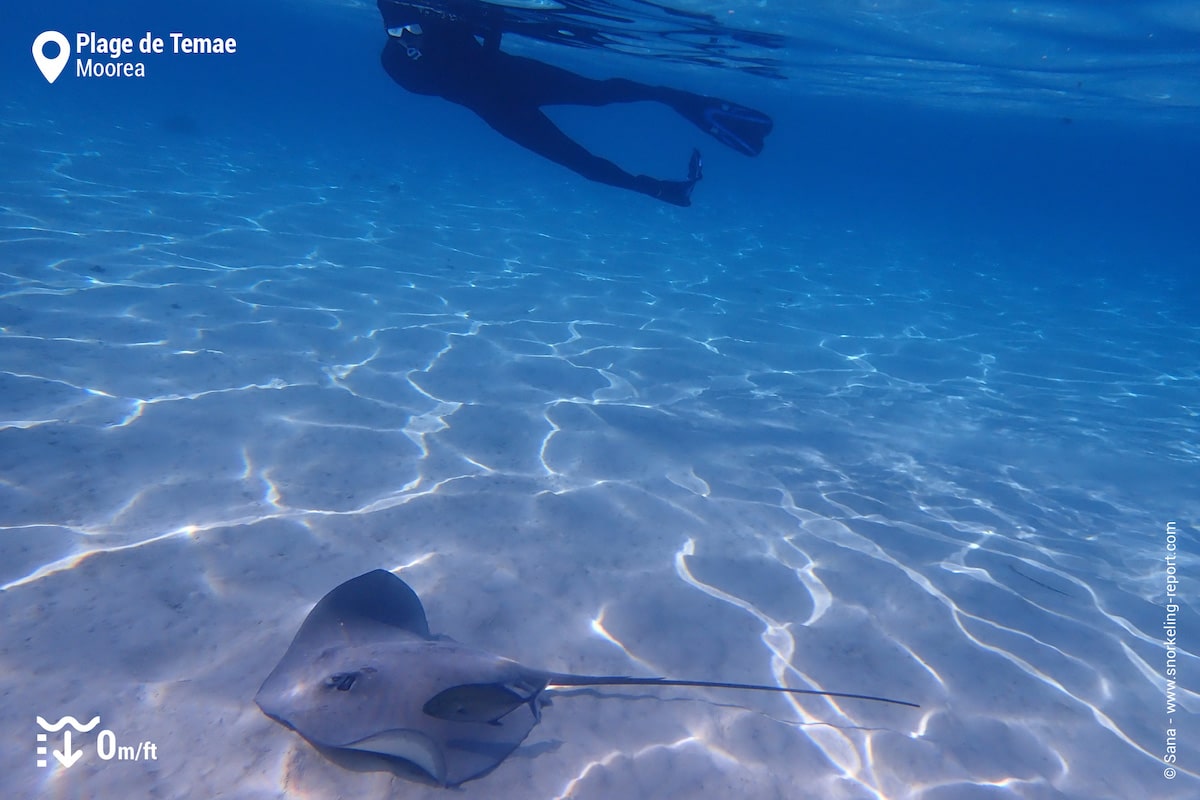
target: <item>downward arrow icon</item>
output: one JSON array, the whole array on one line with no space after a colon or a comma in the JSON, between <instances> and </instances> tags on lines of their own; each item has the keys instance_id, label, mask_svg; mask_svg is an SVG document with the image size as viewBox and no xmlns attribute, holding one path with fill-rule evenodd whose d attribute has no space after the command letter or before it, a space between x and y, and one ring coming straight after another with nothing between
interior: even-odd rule
<instances>
[{"instance_id":1,"label":"downward arrow icon","mask_svg":"<svg viewBox=\"0 0 1200 800\"><path fill-rule=\"evenodd\" d=\"M72 750L72 734L69 729L64 731L64 746L63 751L56 750L52 751L54 756L64 768L70 768L83 754L83 750Z\"/></svg>"}]
</instances>

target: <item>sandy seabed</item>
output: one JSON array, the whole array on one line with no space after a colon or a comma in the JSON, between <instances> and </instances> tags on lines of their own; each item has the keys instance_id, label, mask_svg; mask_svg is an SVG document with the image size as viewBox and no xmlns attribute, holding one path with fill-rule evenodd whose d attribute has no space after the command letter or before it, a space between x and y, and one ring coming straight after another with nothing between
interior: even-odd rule
<instances>
[{"instance_id":1,"label":"sandy seabed","mask_svg":"<svg viewBox=\"0 0 1200 800\"><path fill-rule=\"evenodd\" d=\"M637 225L577 201L578 219L550 221L526 213L533 187L500 208L463 204L448 184L388 182L313 162L263 180L263 161L220 146L149 148L131 172L120 140L47 152L15 169L0 216L0 700L0 793L7 797L446 797L448 792L403 775L336 764L259 711L252 699L313 603L339 582L374 568L394 569L422 595L434 630L547 670L771 683L900 697L923 708L685 690L561 691L517 753L454 796L498 798L732 797L849 799L1186 798L1200 793L1198 737L1180 736L1178 777L1164 780L1164 526L1197 518L1180 474L1195 464L1195 419L1182 412L1197 375L1178 368L1200 336L1172 319L1170 297L1113 295L1101 284L1065 317L1051 296L968 269L939 269L898 244L887 252L849 236L826 240L721 227L672 227L677 212L644 203ZM101 721L73 739L84 754L73 767L37 766L36 716ZM101 760L95 745L103 730L119 745L155 744L155 760ZM1196 694L1180 689L1181 716L1195 710ZM1180 627L1197 629L1194 607L1183 604ZM1179 648L1182 669L1199 670L1193 650Z\"/></svg>"}]
</instances>

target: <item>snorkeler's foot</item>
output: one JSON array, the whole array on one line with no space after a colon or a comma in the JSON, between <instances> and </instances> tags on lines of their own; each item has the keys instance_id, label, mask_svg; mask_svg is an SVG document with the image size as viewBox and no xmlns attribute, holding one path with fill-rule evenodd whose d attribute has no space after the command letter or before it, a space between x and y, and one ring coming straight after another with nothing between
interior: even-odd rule
<instances>
[{"instance_id":1,"label":"snorkeler's foot","mask_svg":"<svg viewBox=\"0 0 1200 800\"><path fill-rule=\"evenodd\" d=\"M700 151L694 147L689 162L688 179L693 185L703 177L702 168L702 159Z\"/></svg>"},{"instance_id":2,"label":"snorkeler's foot","mask_svg":"<svg viewBox=\"0 0 1200 800\"><path fill-rule=\"evenodd\" d=\"M762 112L717 98L689 95L672 105L683 116L699 128L729 147L749 156L756 156L762 151L765 137L773 130L773 120Z\"/></svg>"},{"instance_id":3,"label":"snorkeler's foot","mask_svg":"<svg viewBox=\"0 0 1200 800\"><path fill-rule=\"evenodd\" d=\"M639 187L641 191L651 196L677 206L686 207L691 205L691 195L695 185L703 176L701 155L699 149L693 149L688 168L688 179L683 181L668 181L652 179L645 176L639 176L639 181L644 181L644 188Z\"/></svg>"}]
</instances>

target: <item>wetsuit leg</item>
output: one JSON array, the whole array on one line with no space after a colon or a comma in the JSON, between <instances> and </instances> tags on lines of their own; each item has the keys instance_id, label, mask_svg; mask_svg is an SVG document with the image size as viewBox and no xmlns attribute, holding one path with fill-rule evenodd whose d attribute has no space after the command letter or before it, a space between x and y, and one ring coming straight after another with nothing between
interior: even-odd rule
<instances>
[{"instance_id":1,"label":"wetsuit leg","mask_svg":"<svg viewBox=\"0 0 1200 800\"><path fill-rule=\"evenodd\" d=\"M615 103L646 101L659 103L670 107L684 118L727 146L746 155L755 156L762 152L765 137L772 131L773 123L769 116L756 110L714 97L708 97L669 87L648 85L621 78L598 80L584 77L557 67L530 59L505 55L499 62L495 75L499 82L494 92L502 91L502 87L518 87L522 98L539 106L552 105L600 106Z\"/></svg>"},{"instance_id":2,"label":"wetsuit leg","mask_svg":"<svg viewBox=\"0 0 1200 800\"><path fill-rule=\"evenodd\" d=\"M612 162L593 154L567 136L544 114L534 106L517 107L504 105L495 105L481 109L474 109L492 128L514 142L591 180L620 188L636 191L676 205L690 205L690 194L695 181L664 181L647 176L628 173Z\"/></svg>"},{"instance_id":3,"label":"wetsuit leg","mask_svg":"<svg viewBox=\"0 0 1200 800\"><path fill-rule=\"evenodd\" d=\"M622 78L592 79L540 61L506 54L497 66L501 67L499 79L506 86L521 86L521 94L529 101L539 106L562 105L599 106L617 103L645 102L658 102L673 106L689 98L700 98L695 95L668 87L654 86Z\"/></svg>"}]
</instances>

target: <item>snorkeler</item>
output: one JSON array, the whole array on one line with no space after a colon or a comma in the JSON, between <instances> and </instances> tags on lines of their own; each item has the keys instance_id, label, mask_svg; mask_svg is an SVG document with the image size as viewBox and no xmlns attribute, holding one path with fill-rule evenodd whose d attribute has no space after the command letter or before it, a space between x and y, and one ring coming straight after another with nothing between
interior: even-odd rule
<instances>
[{"instance_id":1,"label":"snorkeler","mask_svg":"<svg viewBox=\"0 0 1200 800\"><path fill-rule=\"evenodd\" d=\"M562 132L540 109L548 105L600 106L615 103L650 101L665 104L720 142L751 157L757 155L774 123L766 114L722 100L618 78L597 81L536 60L504 53L500 48L501 31L484 16L471 22L419 11L396 0L377 0L389 36L381 57L383 68L396 83L414 93L440 97L470 109L504 137L588 179L616 187L633 190L678 206L690 206L693 187L702 176L700 152L693 149L686 180L661 180L649 176L631 174L610 161L593 154Z\"/></svg>"}]
</instances>

